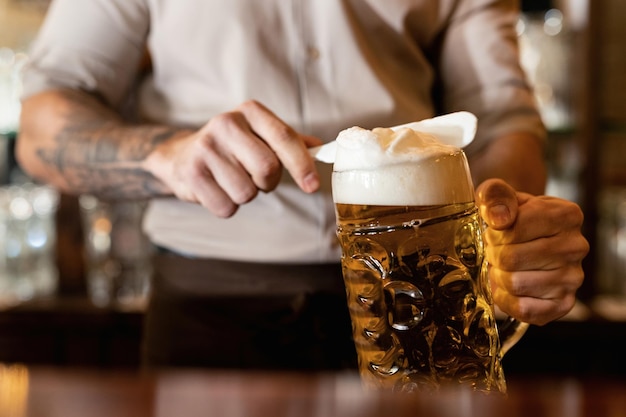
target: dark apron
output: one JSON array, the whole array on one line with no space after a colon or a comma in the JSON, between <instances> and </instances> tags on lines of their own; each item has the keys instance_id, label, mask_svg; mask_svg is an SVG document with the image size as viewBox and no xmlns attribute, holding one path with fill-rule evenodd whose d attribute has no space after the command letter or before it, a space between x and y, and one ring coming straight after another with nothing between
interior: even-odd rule
<instances>
[{"instance_id":1,"label":"dark apron","mask_svg":"<svg viewBox=\"0 0 626 417\"><path fill-rule=\"evenodd\" d=\"M293 370L321 370L356 369L356 358L340 265L336 264L298 265L250 263L188 258L161 251L155 257L155 270L151 298L146 315L142 356L145 367L189 366L200 367Z\"/></svg>"}]
</instances>

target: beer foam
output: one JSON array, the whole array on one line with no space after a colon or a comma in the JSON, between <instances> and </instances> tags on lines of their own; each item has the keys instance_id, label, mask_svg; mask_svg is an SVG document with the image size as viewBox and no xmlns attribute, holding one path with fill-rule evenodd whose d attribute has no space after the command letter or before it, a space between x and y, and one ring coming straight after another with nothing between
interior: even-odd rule
<instances>
[{"instance_id":1,"label":"beer foam","mask_svg":"<svg viewBox=\"0 0 626 417\"><path fill-rule=\"evenodd\" d=\"M418 131L408 128L397 129L379 128L369 130L358 127L353 127L340 132L337 138L337 148L333 172L333 198L336 203L380 205L437 205L469 202L474 200L474 192L465 155L460 148L443 143L433 134Z\"/></svg>"}]
</instances>

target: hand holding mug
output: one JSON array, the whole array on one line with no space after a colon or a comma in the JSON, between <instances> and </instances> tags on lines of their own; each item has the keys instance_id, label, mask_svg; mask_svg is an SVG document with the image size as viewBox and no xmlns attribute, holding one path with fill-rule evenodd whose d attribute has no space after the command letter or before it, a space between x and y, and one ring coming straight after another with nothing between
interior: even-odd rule
<instances>
[{"instance_id":1,"label":"hand holding mug","mask_svg":"<svg viewBox=\"0 0 626 417\"><path fill-rule=\"evenodd\" d=\"M582 260L589 251L589 245L581 232L583 214L578 205L563 199L545 196L536 196L516 191L502 180L492 179L484 182L477 188L476 197L481 216L488 226L485 232L486 255L490 268L489 274L494 301L502 311L524 322L541 325L564 316L573 308L576 300L576 292L583 282Z\"/></svg>"}]
</instances>

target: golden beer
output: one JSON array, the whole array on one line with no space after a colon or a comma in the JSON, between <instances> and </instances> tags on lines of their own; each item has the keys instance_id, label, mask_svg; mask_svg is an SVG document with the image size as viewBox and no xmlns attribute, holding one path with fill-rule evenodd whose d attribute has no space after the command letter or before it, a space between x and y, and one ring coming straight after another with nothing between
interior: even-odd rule
<instances>
[{"instance_id":1,"label":"golden beer","mask_svg":"<svg viewBox=\"0 0 626 417\"><path fill-rule=\"evenodd\" d=\"M337 233L342 249L342 265L361 377L367 386L399 392L430 390L449 384L467 385L476 391L506 391L500 356L500 344L493 312L491 295L483 260L483 243L480 221L474 201L463 203L429 206L385 206L336 203Z\"/></svg>"}]
</instances>

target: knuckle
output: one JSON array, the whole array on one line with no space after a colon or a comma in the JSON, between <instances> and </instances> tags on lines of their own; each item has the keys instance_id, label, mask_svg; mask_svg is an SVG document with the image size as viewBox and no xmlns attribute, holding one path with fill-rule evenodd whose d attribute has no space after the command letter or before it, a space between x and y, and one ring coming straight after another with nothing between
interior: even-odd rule
<instances>
[{"instance_id":1,"label":"knuckle","mask_svg":"<svg viewBox=\"0 0 626 417\"><path fill-rule=\"evenodd\" d=\"M193 148L191 151L191 158L196 160L201 158L201 154L202 155L217 153L218 145L215 139L212 135L206 134L200 137L193 144Z\"/></svg>"},{"instance_id":2,"label":"knuckle","mask_svg":"<svg viewBox=\"0 0 626 417\"><path fill-rule=\"evenodd\" d=\"M232 111L234 112L226 112L218 114L212 117L207 124L207 129L226 130L230 129L234 125L239 124L242 117L240 113ZM203 142L212 143L211 135L205 135L202 137L206 140Z\"/></svg>"},{"instance_id":3,"label":"knuckle","mask_svg":"<svg viewBox=\"0 0 626 417\"><path fill-rule=\"evenodd\" d=\"M575 293L576 290L583 284L584 280L584 271L581 265L571 269L566 278L566 282L569 284L566 288L570 289L569 293Z\"/></svg>"},{"instance_id":4,"label":"knuckle","mask_svg":"<svg viewBox=\"0 0 626 417\"><path fill-rule=\"evenodd\" d=\"M196 184L201 183L206 181L206 170L202 165L198 164L190 164L186 170L185 176L191 184Z\"/></svg>"},{"instance_id":5,"label":"knuckle","mask_svg":"<svg viewBox=\"0 0 626 417\"><path fill-rule=\"evenodd\" d=\"M580 265L583 259L586 257L590 250L590 245L586 238L580 234L576 232L576 233L565 235L567 238L567 244L563 245L561 253L562 253L564 261L569 264Z\"/></svg>"},{"instance_id":6,"label":"knuckle","mask_svg":"<svg viewBox=\"0 0 626 417\"><path fill-rule=\"evenodd\" d=\"M546 315L539 324L543 325L551 321L559 319L563 317L569 313L574 307L576 303L576 299L575 294L571 293L567 293L562 297L556 300L551 300L553 303L553 308L550 315Z\"/></svg>"},{"instance_id":7,"label":"knuckle","mask_svg":"<svg viewBox=\"0 0 626 417\"><path fill-rule=\"evenodd\" d=\"M243 111L247 111L261 107L261 104L256 100L252 99L248 99L243 102L238 106L238 110Z\"/></svg>"},{"instance_id":8,"label":"knuckle","mask_svg":"<svg viewBox=\"0 0 626 417\"><path fill-rule=\"evenodd\" d=\"M582 226L584 219L584 215L582 210L578 204L568 201L564 200L560 200L562 204L559 204L558 208L554 216L559 219L559 223L571 228L579 228Z\"/></svg>"},{"instance_id":9,"label":"knuckle","mask_svg":"<svg viewBox=\"0 0 626 417\"><path fill-rule=\"evenodd\" d=\"M226 196L220 197L212 196L214 197L204 196L204 198L200 198L198 202L206 209L213 214L218 217L226 219L226 218L231 217L238 211L239 205L235 203Z\"/></svg>"},{"instance_id":10,"label":"knuckle","mask_svg":"<svg viewBox=\"0 0 626 417\"><path fill-rule=\"evenodd\" d=\"M528 281L519 278L519 276L515 274L511 274L510 277L509 282L507 286L508 290L512 295L520 297L520 296L524 296L528 294Z\"/></svg>"},{"instance_id":11,"label":"knuckle","mask_svg":"<svg viewBox=\"0 0 626 417\"><path fill-rule=\"evenodd\" d=\"M221 113L213 116L209 121L207 125L207 126L218 127L229 125L232 121L234 117L233 113L227 112L225 113Z\"/></svg>"},{"instance_id":12,"label":"knuckle","mask_svg":"<svg viewBox=\"0 0 626 417\"><path fill-rule=\"evenodd\" d=\"M574 307L576 303L576 297L575 293L571 292L565 295L562 299L561 303L560 304L560 314L559 318L565 315L571 311Z\"/></svg>"},{"instance_id":13,"label":"knuckle","mask_svg":"<svg viewBox=\"0 0 626 417\"><path fill-rule=\"evenodd\" d=\"M498 256L498 263L502 269L509 271L515 271L523 269L522 267L527 263L527 259L523 254L508 245L507 247L502 248Z\"/></svg>"},{"instance_id":14,"label":"knuckle","mask_svg":"<svg viewBox=\"0 0 626 417\"><path fill-rule=\"evenodd\" d=\"M569 255L565 258L571 263L580 264L585 257L586 257L589 252L590 248L589 244L586 239L582 238L579 243L575 244L574 248L569 251Z\"/></svg>"},{"instance_id":15,"label":"knuckle","mask_svg":"<svg viewBox=\"0 0 626 417\"><path fill-rule=\"evenodd\" d=\"M561 205L559 210L558 217L561 221L564 224L574 228L579 228L582 226L584 219L584 215L581 208L576 204L572 202L567 201Z\"/></svg>"},{"instance_id":16,"label":"knuckle","mask_svg":"<svg viewBox=\"0 0 626 417\"><path fill-rule=\"evenodd\" d=\"M297 136L295 130L288 125L281 123L276 123L273 130L274 134L274 142L278 144L278 145L285 144L292 142Z\"/></svg>"},{"instance_id":17,"label":"knuckle","mask_svg":"<svg viewBox=\"0 0 626 417\"><path fill-rule=\"evenodd\" d=\"M252 185L248 186L244 186L240 187L232 193L231 198L235 204L244 204L249 202L257 196L258 192L258 188Z\"/></svg>"},{"instance_id":18,"label":"knuckle","mask_svg":"<svg viewBox=\"0 0 626 417\"><path fill-rule=\"evenodd\" d=\"M516 312L515 316L518 320L529 323L538 324L538 319L535 314L535 310L529 302L526 302L526 299L520 299L518 303L515 308Z\"/></svg>"},{"instance_id":19,"label":"knuckle","mask_svg":"<svg viewBox=\"0 0 626 417\"><path fill-rule=\"evenodd\" d=\"M266 157L259 159L254 169L255 171L254 176L263 179L272 179L276 177L277 173L281 172L282 166L279 160L273 154Z\"/></svg>"}]
</instances>

